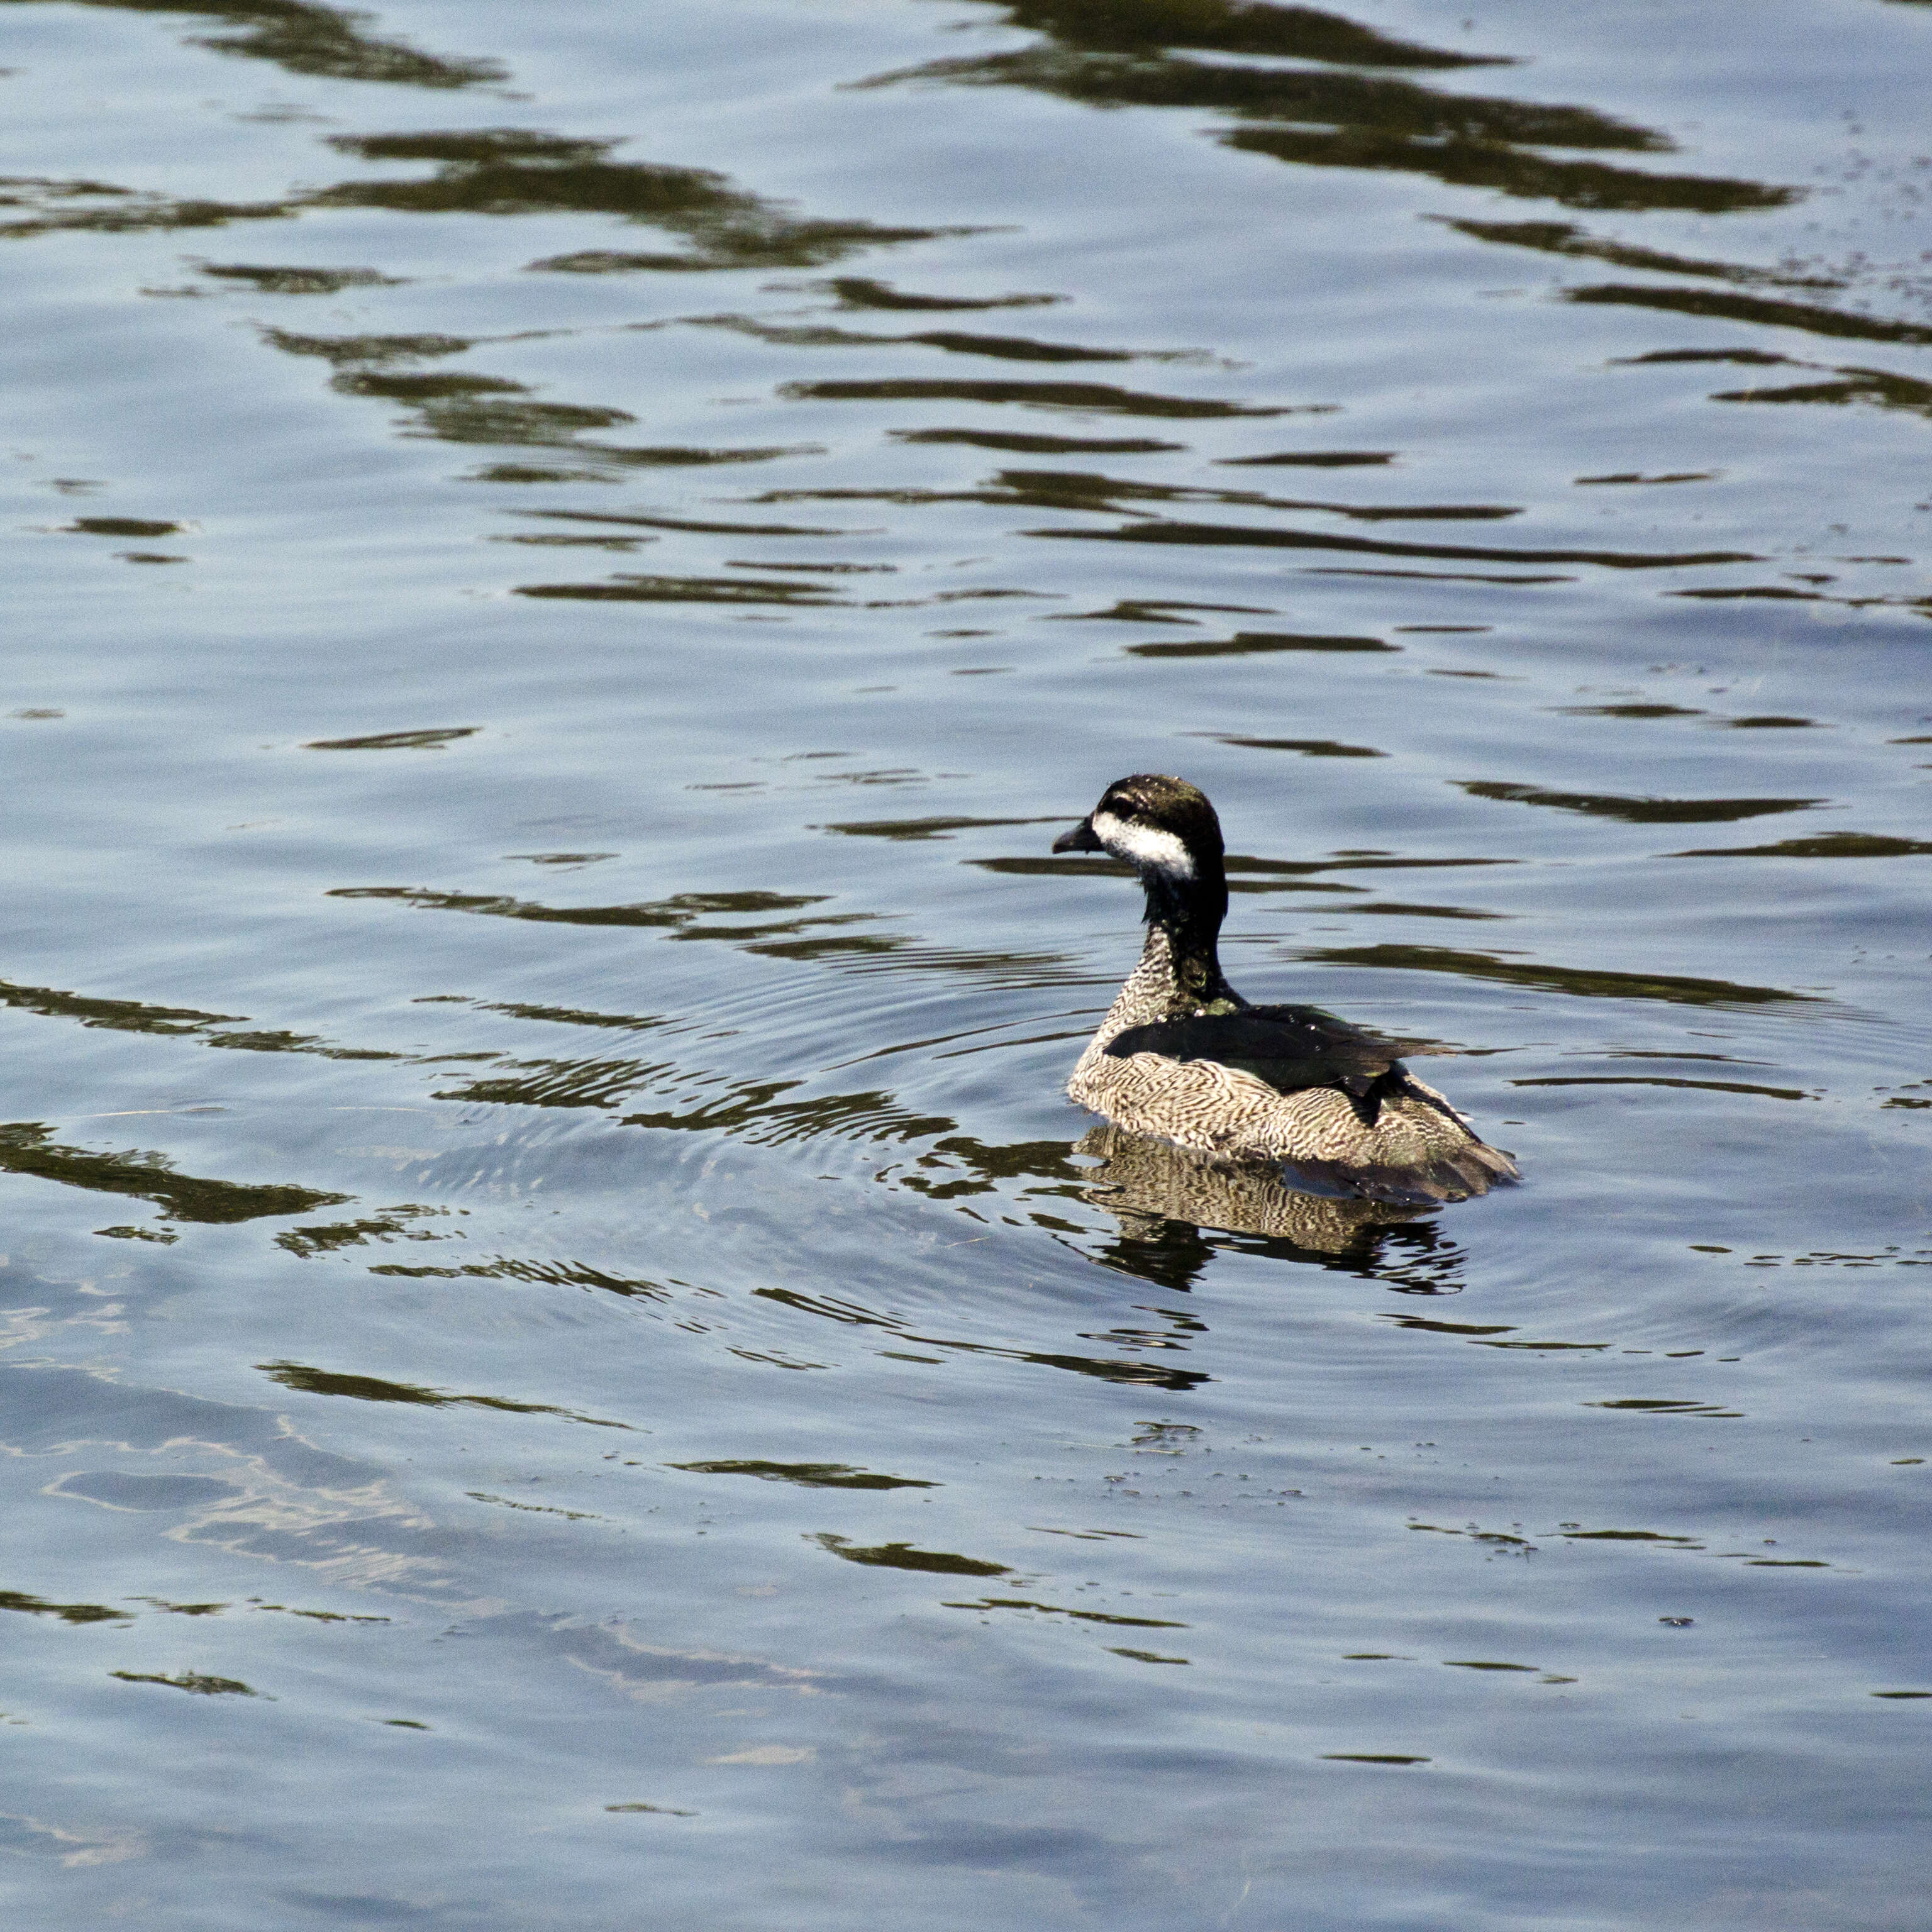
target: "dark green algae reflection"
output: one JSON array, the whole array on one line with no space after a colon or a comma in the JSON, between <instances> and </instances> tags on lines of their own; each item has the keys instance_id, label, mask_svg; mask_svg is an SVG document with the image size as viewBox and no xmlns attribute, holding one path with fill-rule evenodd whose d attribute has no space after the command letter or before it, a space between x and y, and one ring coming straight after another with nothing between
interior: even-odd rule
<instances>
[{"instance_id":1,"label":"dark green algae reflection","mask_svg":"<svg viewBox=\"0 0 1932 1932\"><path fill-rule=\"evenodd\" d=\"M1128 7L1069 3L1004 8L1006 22L1044 37L1034 50L927 65L890 80L1033 86L1100 106L1188 106L1234 119L1224 140L1324 166L1414 169L1450 182L1616 209L1690 208L1706 213L1783 205L1795 190L1551 160L1552 148L1664 153L1664 136L1588 110L1441 92L1414 76L1509 63L1508 56L1430 49L1316 10L1180 0ZM542 257L531 268L577 273L810 267L863 250L962 232L799 214L704 168L618 158L613 139L487 127L328 136L328 146L368 165L417 164L424 174L347 179L264 202L181 200L98 182L16 181L0 233L206 227L337 207L423 214L577 215L658 228L682 243L673 252L595 247ZM1162 507L1201 502L1372 522L1492 520L1521 514L1512 504L1378 504L1291 499L1080 472L1004 470L971 489L788 491L765 499L1125 512L1135 520L1111 529L1048 527L1016 532L1034 538L1332 553L1402 561L1682 571L1760 561L1738 549L1655 550L1396 541L1262 522L1176 520ZM717 446L610 439L634 416L622 406L538 398L526 382L481 370L428 368L481 346L476 339L434 334L317 336L267 329L272 346L328 362L338 392L401 406L399 432L465 446L556 452L567 463L497 460L471 474L504 485L613 482L641 470L751 463L823 453L811 442ZM889 376L781 381L776 394L798 403L959 404L1204 422L1276 415L1299 406L1077 381ZM490 64L440 63L363 37L355 16L321 7L256 6L217 10L235 26L212 44L302 70L458 88L502 77ZM842 596L794 554L789 577L682 568L514 586L530 598L781 610L894 603ZM895 335L729 314L682 317L686 326L730 328L782 346L912 349L1005 361L1105 362L1147 352L1026 337L927 328ZM1833 291L1838 278L1765 270L1594 239L1568 223L1452 223L1472 239L1708 280ZM1814 302L1621 286L1564 290L1568 299L1636 302L1668 310L1909 343L1918 335ZM1052 296L928 296L851 275L813 285L847 311L1039 305ZM1161 451L1161 440L890 426L895 438L1058 453L1078 448ZM201 265L203 275L269 292L319 292L402 280L371 268L331 272L246 263ZM1829 384L1750 394L1749 399L1876 400L1914 407L1910 380L1854 369ZM1138 656L1207 656L1320 646L1258 630L1216 644L1130 646ZM614 529L608 534L514 533L507 541L632 549L650 534ZM1717 586L1679 595L1819 601L1823 594L1781 586ZM1388 453L1288 452L1227 461L1382 462ZM1227 64L1256 55L1310 62L1292 71Z\"/></svg>"},{"instance_id":2,"label":"dark green algae reflection","mask_svg":"<svg viewBox=\"0 0 1932 1932\"><path fill-rule=\"evenodd\" d=\"M585 250L532 262L532 268L579 272L806 267L836 262L859 250L960 232L798 217L708 169L612 159L616 140L560 136L523 128L501 128L326 136L328 146L362 161L428 164L430 176L350 179L274 200L242 202L178 198L104 182L18 178L4 182L9 212L0 218L0 236L20 238L58 231L118 232L200 229L295 217L308 209L357 208L419 214L597 215L665 230L686 244L678 253Z\"/></svg>"},{"instance_id":3,"label":"dark green algae reflection","mask_svg":"<svg viewBox=\"0 0 1932 1932\"><path fill-rule=\"evenodd\" d=\"M494 60L446 57L419 52L406 43L367 34L366 13L293 0L75 0L78 5L105 10L174 17L192 25L188 44L220 54L269 62L292 74L452 91L496 84L507 79L507 70ZM40 4L40 0L0 0L0 5Z\"/></svg>"},{"instance_id":4,"label":"dark green algae reflection","mask_svg":"<svg viewBox=\"0 0 1932 1932\"><path fill-rule=\"evenodd\" d=\"M553 1405L523 1402L495 1396L458 1394L363 1375L344 1373L286 1361L273 1361L257 1365L275 1384L295 1392L381 1403L396 1403L435 1408L462 1407L525 1415L546 1415L602 1428L631 1431L634 1425L622 1421L592 1416Z\"/></svg>"},{"instance_id":5,"label":"dark green algae reflection","mask_svg":"<svg viewBox=\"0 0 1932 1932\"><path fill-rule=\"evenodd\" d=\"M1301 164L1428 174L1447 184L1620 212L1679 209L1712 214L1789 205L1798 188L1551 158L1567 150L1660 155L1673 146L1664 134L1575 104L1546 105L1433 88L1415 76L1517 64L1512 54L1427 47L1318 9L1256 6L1242 0L1045 0L988 10L1007 24L1040 35L1037 46L1015 52L936 62L870 81L1029 87L1096 106L1179 107L1225 117L1224 142ZM532 267L576 272L811 266L864 248L959 232L794 215L706 170L613 159L614 141L511 127L328 136L332 145L365 161L421 161L436 170L429 179L349 180L276 200L229 203L128 190L100 181L15 180L0 233L202 227L296 214L306 207L363 207L422 213L601 214L668 229L687 244L676 254L593 248L545 258ZM460 92L507 78L499 62L426 55L364 32L363 16L346 10L273 0L190 8L122 0L118 10L225 22L226 30L190 34L196 44L303 73ZM1780 298L1623 284L1564 290L1563 296L1904 344L1932 339L1922 326ZM1452 221L1472 238L1706 280L1834 291L1841 278L1691 257L1584 236L1571 223ZM1052 299L1038 296L956 299L896 293L856 277L833 285L843 305L907 308L978 307ZM236 265L203 270L267 288L322 290L301 269ZM1060 344L963 339L950 345L970 352L1066 358L1108 354ZM1888 371L1848 371L1852 391L1880 398L1899 392ZM1235 65L1240 57L1290 58L1307 64L1291 70Z\"/></svg>"},{"instance_id":6,"label":"dark green algae reflection","mask_svg":"<svg viewBox=\"0 0 1932 1932\"><path fill-rule=\"evenodd\" d=\"M1233 0L1022 0L997 8L997 18L1041 36L1037 46L1013 53L934 62L867 84L919 81L1030 88L1095 106L1177 108L1214 114L1236 124L1219 135L1228 145L1299 163L1403 172L1586 208L1728 209L1776 206L1792 198L1789 188L1551 158L1544 150L1657 154L1672 149L1666 136L1586 108L1444 92L1411 76L1515 63L1509 54L1454 52L1400 39L1329 11ZM366 32L361 14L292 0L212 0L191 8L143 0L85 0L83 3L192 21L192 41L224 54L272 62L289 72L456 92L500 83L509 77L499 62L430 54ZM487 154L452 149L462 135L375 136L388 153L482 169L482 176L431 184L417 194L360 184L324 191L356 205L506 212L544 205L658 218L689 194L693 182L603 174L601 142L561 142L507 153L501 137ZM856 243L909 238L852 224L806 224L776 244L768 221L740 200L727 212L710 197L718 178L705 178L711 265L770 260L775 244L798 263L836 258ZM148 196L144 212L71 209L38 218L48 226L209 226L232 218L291 212L297 204L172 203ZM590 250L545 265L591 270L704 266L706 260ZM501 165L538 154L560 168L532 200L529 181L506 178ZM1238 68L1227 56L1307 62L1297 69Z\"/></svg>"},{"instance_id":7,"label":"dark green algae reflection","mask_svg":"<svg viewBox=\"0 0 1932 1932\"><path fill-rule=\"evenodd\" d=\"M874 78L868 85L934 84L1024 88L1096 108L1173 108L1217 116L1226 123L1215 136L1228 146L1300 164L1406 172L1585 209L1682 210L1712 214L1780 207L1797 198L1795 188L1552 157L1545 151L1668 154L1674 146L1664 135L1579 105L1539 104L1432 88L1409 74L1514 63L1510 56L1459 53L1393 39L1340 16L1310 8L1254 5L1244 0L1021 0L998 8L1005 22L1040 34L1037 44L1016 52L941 59ZM1294 68L1246 66L1190 54L1288 58L1309 64Z\"/></svg>"},{"instance_id":8,"label":"dark green algae reflection","mask_svg":"<svg viewBox=\"0 0 1932 1932\"><path fill-rule=\"evenodd\" d=\"M152 1150L98 1152L57 1142L44 1123L0 1123L0 1171L51 1181L78 1189L152 1202L172 1220L206 1224L234 1224L262 1218L290 1215L344 1202L350 1196L290 1185L253 1185L181 1174L166 1156Z\"/></svg>"}]
</instances>

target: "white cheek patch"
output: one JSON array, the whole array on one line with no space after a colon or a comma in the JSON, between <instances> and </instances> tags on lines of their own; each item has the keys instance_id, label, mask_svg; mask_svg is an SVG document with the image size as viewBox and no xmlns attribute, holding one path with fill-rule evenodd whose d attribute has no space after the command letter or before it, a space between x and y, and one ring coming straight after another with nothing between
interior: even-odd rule
<instances>
[{"instance_id":1,"label":"white cheek patch","mask_svg":"<svg viewBox=\"0 0 1932 1932\"><path fill-rule=\"evenodd\" d=\"M1192 879L1196 874L1192 858L1180 840L1173 834L1128 823L1109 813L1096 812L1091 821L1095 834L1106 850L1139 867L1156 871L1176 879Z\"/></svg>"}]
</instances>

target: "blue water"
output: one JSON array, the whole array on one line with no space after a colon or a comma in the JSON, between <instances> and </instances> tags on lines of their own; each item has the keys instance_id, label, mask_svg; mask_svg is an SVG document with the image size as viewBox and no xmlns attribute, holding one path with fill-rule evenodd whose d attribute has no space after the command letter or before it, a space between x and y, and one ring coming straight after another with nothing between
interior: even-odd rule
<instances>
[{"instance_id":1,"label":"blue water","mask_svg":"<svg viewBox=\"0 0 1932 1932\"><path fill-rule=\"evenodd\" d=\"M4 625L0 1439L7 1452L0 1891L34 1927L1304 1928L1918 1928L1928 1888L1928 973L1932 172L1924 108L1932 11L1912 0L1313 10L1204 0L730 0L724 5L7 4L0 14ZM1294 1202L1236 1212L1208 1174L1093 1138L1061 1087L1138 944L1132 884L1047 849L1112 777L1180 771L1214 798L1234 858L1224 963L1238 986L1461 1048L1428 1072L1523 1167L1521 1188L1386 1225Z\"/></svg>"}]
</instances>

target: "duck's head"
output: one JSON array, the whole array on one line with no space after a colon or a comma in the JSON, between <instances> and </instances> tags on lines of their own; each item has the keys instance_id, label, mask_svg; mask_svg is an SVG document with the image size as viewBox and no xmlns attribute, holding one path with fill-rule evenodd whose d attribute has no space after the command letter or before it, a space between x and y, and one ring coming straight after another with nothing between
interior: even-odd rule
<instances>
[{"instance_id":1,"label":"duck's head","mask_svg":"<svg viewBox=\"0 0 1932 1932\"><path fill-rule=\"evenodd\" d=\"M1148 920L1166 926L1193 927L1211 938L1225 916L1227 904L1222 834L1214 808L1199 789L1182 778L1166 775L1136 774L1113 782L1086 819L1053 842L1054 853L1104 852L1132 866L1147 892Z\"/></svg>"}]
</instances>

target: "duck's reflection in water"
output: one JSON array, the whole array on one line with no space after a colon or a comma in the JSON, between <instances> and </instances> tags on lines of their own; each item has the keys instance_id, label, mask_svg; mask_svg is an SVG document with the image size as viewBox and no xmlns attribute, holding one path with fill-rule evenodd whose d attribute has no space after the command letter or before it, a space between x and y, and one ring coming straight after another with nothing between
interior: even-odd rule
<instances>
[{"instance_id":1,"label":"duck's reflection in water","mask_svg":"<svg viewBox=\"0 0 1932 1932\"><path fill-rule=\"evenodd\" d=\"M1290 1187L1277 1165L1231 1162L1105 1124L1092 1128L1076 1145L1075 1152L1098 1163L1088 1171L1080 1192L1119 1222L1120 1238L1099 1259L1171 1288L1188 1288L1218 1249L1266 1252L1371 1276L1400 1292L1457 1292L1463 1251L1443 1236L1429 1208L1313 1195Z\"/></svg>"}]
</instances>

